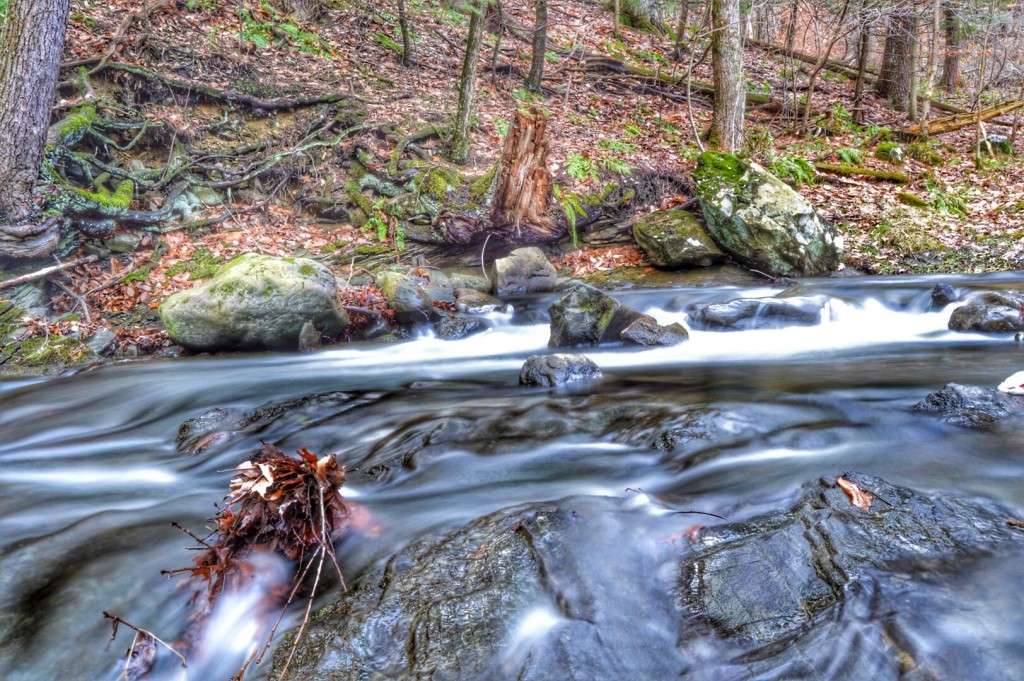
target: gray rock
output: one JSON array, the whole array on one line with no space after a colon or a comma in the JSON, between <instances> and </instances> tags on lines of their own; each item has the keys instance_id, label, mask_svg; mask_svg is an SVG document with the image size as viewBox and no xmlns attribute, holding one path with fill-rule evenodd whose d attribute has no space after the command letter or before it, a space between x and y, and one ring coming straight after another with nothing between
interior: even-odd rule
<instances>
[{"instance_id":1,"label":"gray rock","mask_svg":"<svg viewBox=\"0 0 1024 681\"><path fill-rule=\"evenodd\" d=\"M958 298L955 290L950 284L940 283L933 287L930 298L930 307L933 309L940 309L951 303L956 301Z\"/></svg>"},{"instance_id":2,"label":"gray rock","mask_svg":"<svg viewBox=\"0 0 1024 681\"><path fill-rule=\"evenodd\" d=\"M948 329L958 331L1005 332L1024 331L1024 293L1013 291L991 291L976 293L968 298L965 304L953 310L948 323Z\"/></svg>"},{"instance_id":3,"label":"gray rock","mask_svg":"<svg viewBox=\"0 0 1024 681\"><path fill-rule=\"evenodd\" d=\"M469 289L484 293L490 293L492 289L492 283L487 277L477 274L470 274L458 271L446 271L448 279L454 289Z\"/></svg>"},{"instance_id":4,"label":"gray rock","mask_svg":"<svg viewBox=\"0 0 1024 681\"><path fill-rule=\"evenodd\" d=\"M499 299L475 289L467 288L457 288L455 291L455 303L457 312L472 314L485 314L493 312L497 310L504 309L505 303Z\"/></svg>"},{"instance_id":5,"label":"gray rock","mask_svg":"<svg viewBox=\"0 0 1024 681\"><path fill-rule=\"evenodd\" d=\"M693 175L708 231L719 246L745 265L772 275L795 276L812 276L825 275L837 269L841 261L843 244L840 236L802 196L756 163L747 163L730 154L704 152Z\"/></svg>"},{"instance_id":6,"label":"gray rock","mask_svg":"<svg viewBox=\"0 0 1024 681\"><path fill-rule=\"evenodd\" d=\"M533 355L528 357L519 374L519 384L526 386L537 386L552 387L580 380L590 380L602 377L601 370L593 361L583 355L559 354L550 355Z\"/></svg>"},{"instance_id":7,"label":"gray rock","mask_svg":"<svg viewBox=\"0 0 1024 681\"><path fill-rule=\"evenodd\" d=\"M221 267L215 277L190 289L172 295L159 307L159 314L172 340L192 351L243 350L297 350L302 327L309 320L327 337L339 335L348 326L348 317L338 301L335 277L327 267L313 260L281 258L256 254L243 254Z\"/></svg>"},{"instance_id":8,"label":"gray rock","mask_svg":"<svg viewBox=\"0 0 1024 681\"><path fill-rule=\"evenodd\" d=\"M874 497L868 510L857 507L833 479L824 479L808 486L803 497L791 508L746 522L713 528L702 535L695 555L682 561L678 591L686 613L741 648L745 662L733 675L724 674L719 678L856 679L899 679L901 654L914 659L895 646L883 644L889 626L899 631L900 621L925 616L915 611L926 598L909 604L907 585L917 573L935 581L944 572L955 572L1022 537L1004 522L1013 512L996 504L919 493L866 475L847 473L843 477ZM857 627L859 641L854 664L835 667L835 646L826 644L850 626ZM961 676L934 670L935 678L957 678ZM689 632L682 629L679 641L685 641Z\"/></svg>"},{"instance_id":9,"label":"gray rock","mask_svg":"<svg viewBox=\"0 0 1024 681\"><path fill-rule=\"evenodd\" d=\"M95 334L84 344L97 355L104 355L109 351L116 339L116 334L108 327L102 326L97 328Z\"/></svg>"},{"instance_id":10,"label":"gray rock","mask_svg":"<svg viewBox=\"0 0 1024 681\"><path fill-rule=\"evenodd\" d=\"M142 234L131 231L117 231L108 238L103 240L103 246L113 253L133 253L138 249L142 239Z\"/></svg>"},{"instance_id":11,"label":"gray rock","mask_svg":"<svg viewBox=\"0 0 1024 681\"><path fill-rule=\"evenodd\" d=\"M622 339L627 342L645 346L667 346L676 345L689 339L688 330L681 324L675 323L665 326L659 325L655 319L647 315L642 315L626 327L620 334Z\"/></svg>"},{"instance_id":12,"label":"gray rock","mask_svg":"<svg viewBox=\"0 0 1024 681\"><path fill-rule=\"evenodd\" d=\"M704 305L691 313L690 318L693 324L709 328L745 329L756 328L769 328L799 324L815 324L819 322L826 301L825 297L814 296L798 298L736 299L725 303Z\"/></svg>"},{"instance_id":13,"label":"gray rock","mask_svg":"<svg viewBox=\"0 0 1024 681\"><path fill-rule=\"evenodd\" d=\"M514 250L506 258L500 258L495 261L495 290L498 295L516 295L554 291L557 283L557 272L539 247L526 247Z\"/></svg>"},{"instance_id":14,"label":"gray rock","mask_svg":"<svg viewBox=\"0 0 1024 681\"><path fill-rule=\"evenodd\" d=\"M439 337L444 340L456 340L486 330L487 326L484 322L478 319L468 319L464 317L452 316L454 317L445 317L438 323L437 332Z\"/></svg>"},{"instance_id":15,"label":"gray rock","mask_svg":"<svg viewBox=\"0 0 1024 681\"><path fill-rule=\"evenodd\" d=\"M430 297L420 284L410 275L397 272L385 272L377 277L376 285L388 300L389 305L395 313L395 321L405 325L430 322L434 317L434 308Z\"/></svg>"},{"instance_id":16,"label":"gray rock","mask_svg":"<svg viewBox=\"0 0 1024 681\"><path fill-rule=\"evenodd\" d=\"M597 345L601 343L612 343L621 342L621 332L642 315L638 312L623 305L612 297L592 287L584 285L576 285L555 303L548 308L550 319L550 328L549 347L568 347Z\"/></svg>"},{"instance_id":17,"label":"gray rock","mask_svg":"<svg viewBox=\"0 0 1024 681\"><path fill-rule=\"evenodd\" d=\"M978 386L949 383L940 390L929 395L913 406L914 410L935 413L945 422L962 427L981 430L993 429L1000 422L1010 418L1024 416L1024 397L1012 396L993 388Z\"/></svg>"},{"instance_id":18,"label":"gray rock","mask_svg":"<svg viewBox=\"0 0 1024 681\"><path fill-rule=\"evenodd\" d=\"M686 210L673 209L652 213L641 218L633 225L633 237L654 266L666 268L697 267L708 267L725 259L725 255L708 235L695 215Z\"/></svg>"},{"instance_id":19,"label":"gray rock","mask_svg":"<svg viewBox=\"0 0 1024 681\"><path fill-rule=\"evenodd\" d=\"M1012 142L1008 137L1001 135L989 135L984 139L979 141L978 145L980 154L986 156L992 154L999 156L1010 156L1014 155L1014 150Z\"/></svg>"}]
</instances>

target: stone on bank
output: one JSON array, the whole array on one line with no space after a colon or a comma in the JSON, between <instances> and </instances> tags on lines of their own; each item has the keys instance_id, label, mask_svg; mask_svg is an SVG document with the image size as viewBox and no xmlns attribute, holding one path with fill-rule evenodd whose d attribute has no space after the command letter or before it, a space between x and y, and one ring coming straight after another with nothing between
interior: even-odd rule
<instances>
[{"instance_id":1,"label":"stone on bank","mask_svg":"<svg viewBox=\"0 0 1024 681\"><path fill-rule=\"evenodd\" d=\"M837 270L841 262L843 244L840 236L801 195L756 163L743 161L734 155L715 152L706 152L701 155L693 176L708 231L719 246L744 265L770 275L787 276L821 276Z\"/></svg>"},{"instance_id":2,"label":"stone on bank","mask_svg":"<svg viewBox=\"0 0 1024 681\"><path fill-rule=\"evenodd\" d=\"M338 299L336 279L330 269L313 260L301 258L283 258L258 254L242 254L224 265L211 280L169 296L159 309L159 315L173 341L195 352L249 350L297 350L303 326L309 321L324 337L338 336L349 324L348 318Z\"/></svg>"}]
</instances>

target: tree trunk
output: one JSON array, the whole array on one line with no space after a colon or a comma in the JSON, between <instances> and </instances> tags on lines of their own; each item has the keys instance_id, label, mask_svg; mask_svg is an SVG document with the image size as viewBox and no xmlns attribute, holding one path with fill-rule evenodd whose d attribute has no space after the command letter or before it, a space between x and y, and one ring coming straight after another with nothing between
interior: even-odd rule
<instances>
[{"instance_id":1,"label":"tree trunk","mask_svg":"<svg viewBox=\"0 0 1024 681\"><path fill-rule=\"evenodd\" d=\"M506 140L500 166L491 215L493 229L506 240L517 243L536 243L551 242L565 235L565 230L547 213L551 197L552 177L547 165L550 143L546 136L547 117L534 106L529 112L517 111Z\"/></svg>"},{"instance_id":2,"label":"tree trunk","mask_svg":"<svg viewBox=\"0 0 1024 681\"><path fill-rule=\"evenodd\" d=\"M688 41L690 37L689 26L689 10L690 0L679 0L679 4L676 31L676 37L674 49L674 57L677 61L681 61L684 55L689 52Z\"/></svg>"},{"instance_id":3,"label":"tree trunk","mask_svg":"<svg viewBox=\"0 0 1024 681\"><path fill-rule=\"evenodd\" d=\"M741 21L739 0L712 0L712 58L714 95L713 114L710 136L711 145L724 151L733 152L740 150L743 145L744 108L746 91L742 63Z\"/></svg>"},{"instance_id":4,"label":"tree trunk","mask_svg":"<svg viewBox=\"0 0 1024 681\"><path fill-rule=\"evenodd\" d=\"M913 24L913 17L908 14L891 14L888 18L888 28L884 48L882 69L876 87L878 94L887 99L892 107L899 111L906 111L909 103L910 89L911 31Z\"/></svg>"},{"instance_id":5,"label":"tree trunk","mask_svg":"<svg viewBox=\"0 0 1024 681\"><path fill-rule=\"evenodd\" d=\"M925 88L920 120L923 135L927 137L929 133L929 118L931 111L931 99L934 95L934 89L938 60L937 56L938 44L938 37L941 30L941 5L938 0L933 0L932 14L930 20L929 46L925 79Z\"/></svg>"},{"instance_id":6,"label":"tree trunk","mask_svg":"<svg viewBox=\"0 0 1024 681\"><path fill-rule=\"evenodd\" d=\"M862 0L861 5L859 42L858 43L858 61L853 110L853 121L860 126L864 123L865 113L863 101L864 89L871 49L871 22L869 16L869 0Z\"/></svg>"},{"instance_id":7,"label":"tree trunk","mask_svg":"<svg viewBox=\"0 0 1024 681\"><path fill-rule=\"evenodd\" d=\"M943 71L938 85L949 92L953 92L963 83L960 71L960 59L962 44L963 26L953 7L949 4L949 0L943 7L945 42L943 60Z\"/></svg>"},{"instance_id":8,"label":"tree trunk","mask_svg":"<svg viewBox=\"0 0 1024 681\"><path fill-rule=\"evenodd\" d=\"M401 64L405 67L410 66L412 58L412 44L406 8L406 0L397 0L397 4L403 51L401 59Z\"/></svg>"},{"instance_id":9,"label":"tree trunk","mask_svg":"<svg viewBox=\"0 0 1024 681\"><path fill-rule=\"evenodd\" d=\"M482 42L484 23L485 0L479 0L470 6L471 16L464 60L458 84L458 99L456 116L450 144L450 157L453 162L463 164L467 161L470 142L468 132L477 75L479 55Z\"/></svg>"},{"instance_id":10,"label":"tree trunk","mask_svg":"<svg viewBox=\"0 0 1024 681\"><path fill-rule=\"evenodd\" d=\"M540 93L546 54L547 30L547 0L535 0L536 20L533 34L531 63L529 73L525 83L525 89L532 92Z\"/></svg>"},{"instance_id":11,"label":"tree trunk","mask_svg":"<svg viewBox=\"0 0 1024 681\"><path fill-rule=\"evenodd\" d=\"M38 180L66 31L70 0L10 0L0 40L3 49L0 53L0 189L0 220L13 222L26 219L32 212L32 191Z\"/></svg>"},{"instance_id":12,"label":"tree trunk","mask_svg":"<svg viewBox=\"0 0 1024 681\"><path fill-rule=\"evenodd\" d=\"M919 33L919 21L916 3L912 10L912 17L910 23L910 63L908 69L909 75L908 98L908 118L912 121L918 121L918 108L917 104L918 94L918 75L920 54Z\"/></svg>"}]
</instances>

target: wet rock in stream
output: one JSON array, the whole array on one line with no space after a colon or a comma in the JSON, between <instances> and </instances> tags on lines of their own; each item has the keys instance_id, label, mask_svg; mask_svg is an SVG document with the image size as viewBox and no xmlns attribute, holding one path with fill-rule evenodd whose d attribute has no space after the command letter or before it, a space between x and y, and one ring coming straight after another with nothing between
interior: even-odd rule
<instances>
[{"instance_id":1,"label":"wet rock in stream","mask_svg":"<svg viewBox=\"0 0 1024 681\"><path fill-rule=\"evenodd\" d=\"M966 300L965 304L953 310L948 321L948 329L956 331L974 331L994 333L1001 332L1012 332L1024 330L1024 293L1016 291L987 291L973 294Z\"/></svg>"},{"instance_id":2,"label":"wet rock in stream","mask_svg":"<svg viewBox=\"0 0 1024 681\"><path fill-rule=\"evenodd\" d=\"M982 640L984 627L957 631L957 655L935 654L933 642L918 636L963 617L956 593L1001 558L1022 555L1024 533L1005 522L1014 513L991 502L948 498L894 486L880 479L851 473L845 478L875 498L867 511L855 506L833 478L811 482L792 505L755 519L707 529L694 546L678 539L694 521L686 515L651 516L608 498L580 497L507 509L476 519L463 528L426 537L368 569L345 595L313 617L285 678L379 679L390 678L472 679L831 679L1022 678L1021 651ZM987 599L1011 609L1024 606L1022 595L986 593ZM290 647L281 646L275 664L279 672Z\"/></svg>"},{"instance_id":3,"label":"wet rock in stream","mask_svg":"<svg viewBox=\"0 0 1024 681\"><path fill-rule=\"evenodd\" d=\"M773 298L760 299L748 298L737 299L724 303L704 305L695 310L690 316L692 322L698 326L711 329L719 328L736 329L771 328L794 325L810 325L819 323L827 300L825 296L809 296L785 299Z\"/></svg>"},{"instance_id":4,"label":"wet rock in stream","mask_svg":"<svg viewBox=\"0 0 1024 681\"><path fill-rule=\"evenodd\" d=\"M961 427L982 430L988 430L994 428L1001 422L1011 418L1024 416L1024 397L1012 396L989 387L949 383L939 390L928 395L913 407L915 411L935 413L944 422Z\"/></svg>"},{"instance_id":5,"label":"wet rock in stream","mask_svg":"<svg viewBox=\"0 0 1024 681\"><path fill-rule=\"evenodd\" d=\"M559 354L550 355L532 355L528 357L519 374L519 385L532 386L552 387L566 384L571 382L596 379L602 376L601 370L593 361L583 355Z\"/></svg>"}]
</instances>

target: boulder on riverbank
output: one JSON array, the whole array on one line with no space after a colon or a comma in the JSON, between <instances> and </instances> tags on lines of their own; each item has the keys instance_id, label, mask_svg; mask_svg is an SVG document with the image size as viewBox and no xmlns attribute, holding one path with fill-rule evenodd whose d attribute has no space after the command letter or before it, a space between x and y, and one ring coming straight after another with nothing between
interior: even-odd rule
<instances>
[{"instance_id":1,"label":"boulder on riverbank","mask_svg":"<svg viewBox=\"0 0 1024 681\"><path fill-rule=\"evenodd\" d=\"M557 281L557 272L540 248L533 246L515 249L506 257L497 259L494 264L495 281L494 290L498 296L517 295L554 291Z\"/></svg>"},{"instance_id":2,"label":"boulder on riverbank","mask_svg":"<svg viewBox=\"0 0 1024 681\"><path fill-rule=\"evenodd\" d=\"M756 163L746 162L733 155L706 151L701 156L693 175L708 231L720 247L745 265L771 275L792 276L815 276L826 275L836 270L841 263L843 244L840 236L801 195Z\"/></svg>"},{"instance_id":3,"label":"boulder on riverbank","mask_svg":"<svg viewBox=\"0 0 1024 681\"><path fill-rule=\"evenodd\" d=\"M652 264L662 268L707 267L722 261L726 256L708 235L695 215L689 211L677 209L670 209L649 214L639 219L633 226L633 236Z\"/></svg>"},{"instance_id":4,"label":"boulder on riverbank","mask_svg":"<svg viewBox=\"0 0 1024 681\"><path fill-rule=\"evenodd\" d=\"M348 326L349 320L338 299L336 280L330 269L313 260L301 258L283 258L251 253L238 256L222 267L212 279L168 297L159 308L159 315L173 341L195 352L227 350L294 350L298 348L300 334L304 325L310 321L323 337L336 337Z\"/></svg>"},{"instance_id":5,"label":"boulder on riverbank","mask_svg":"<svg viewBox=\"0 0 1024 681\"><path fill-rule=\"evenodd\" d=\"M1014 332L1024 330L1024 293L1016 291L988 291L973 294L966 300L965 304L953 310L948 323L948 329L956 331L975 331L995 333L1002 332Z\"/></svg>"}]
</instances>

